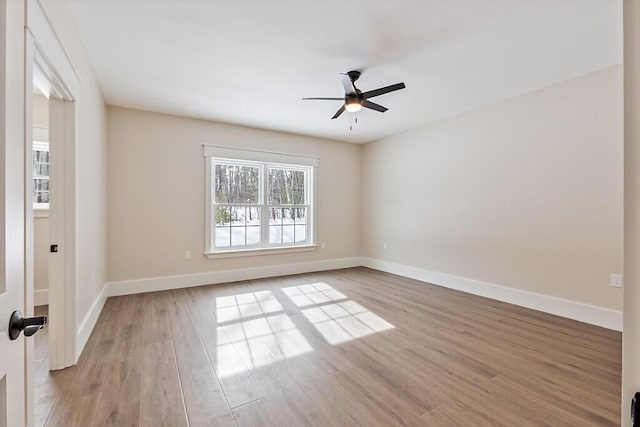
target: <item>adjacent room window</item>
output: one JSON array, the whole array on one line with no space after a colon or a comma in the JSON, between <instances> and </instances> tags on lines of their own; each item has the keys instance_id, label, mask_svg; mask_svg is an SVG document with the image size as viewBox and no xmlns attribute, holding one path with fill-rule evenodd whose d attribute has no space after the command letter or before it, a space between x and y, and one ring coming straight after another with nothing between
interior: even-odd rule
<instances>
[{"instance_id":1,"label":"adjacent room window","mask_svg":"<svg viewBox=\"0 0 640 427\"><path fill-rule=\"evenodd\" d=\"M207 166L207 252L213 253L273 248L284 248L313 245L313 181L314 165L318 159L297 156L206 146L205 151Z\"/></svg>"},{"instance_id":2,"label":"adjacent room window","mask_svg":"<svg viewBox=\"0 0 640 427\"><path fill-rule=\"evenodd\" d=\"M34 209L48 209L50 199L49 180L50 161L49 142L35 141L33 143L33 156L32 160L33 174L33 197Z\"/></svg>"}]
</instances>

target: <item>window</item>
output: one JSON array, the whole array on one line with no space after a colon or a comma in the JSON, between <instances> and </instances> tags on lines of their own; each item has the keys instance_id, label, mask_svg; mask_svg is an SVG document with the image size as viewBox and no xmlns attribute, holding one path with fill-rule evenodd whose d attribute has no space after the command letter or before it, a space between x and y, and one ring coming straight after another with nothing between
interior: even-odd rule
<instances>
[{"instance_id":1,"label":"window","mask_svg":"<svg viewBox=\"0 0 640 427\"><path fill-rule=\"evenodd\" d=\"M313 175L316 159L281 154L205 146L207 174L207 223L206 252L217 253L297 247L308 247L313 245Z\"/></svg>"},{"instance_id":2,"label":"window","mask_svg":"<svg viewBox=\"0 0 640 427\"><path fill-rule=\"evenodd\" d=\"M49 181L50 159L49 145L47 142L35 141L33 143L33 156L32 160L33 176L33 186L34 190L33 197L34 209L48 209L50 198Z\"/></svg>"}]
</instances>

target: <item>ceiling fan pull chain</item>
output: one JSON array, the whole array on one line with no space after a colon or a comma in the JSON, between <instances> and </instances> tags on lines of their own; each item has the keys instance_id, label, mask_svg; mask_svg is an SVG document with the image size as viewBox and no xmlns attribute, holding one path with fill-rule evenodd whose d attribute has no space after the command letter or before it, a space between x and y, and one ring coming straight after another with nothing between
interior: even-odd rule
<instances>
[{"instance_id":1,"label":"ceiling fan pull chain","mask_svg":"<svg viewBox=\"0 0 640 427\"><path fill-rule=\"evenodd\" d=\"M353 130L353 126L358 123L357 115L356 117L354 114L354 120L352 124L350 124L349 129L351 131Z\"/></svg>"}]
</instances>

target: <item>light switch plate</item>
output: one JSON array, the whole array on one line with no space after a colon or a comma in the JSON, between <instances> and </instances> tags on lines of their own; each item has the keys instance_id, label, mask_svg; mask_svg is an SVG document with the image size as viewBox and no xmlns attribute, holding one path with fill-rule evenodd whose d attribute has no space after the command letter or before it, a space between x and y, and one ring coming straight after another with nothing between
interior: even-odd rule
<instances>
[{"instance_id":1,"label":"light switch plate","mask_svg":"<svg viewBox=\"0 0 640 427\"><path fill-rule=\"evenodd\" d=\"M620 274L611 274L610 277L610 285L613 287L623 288L623 284L622 275Z\"/></svg>"}]
</instances>

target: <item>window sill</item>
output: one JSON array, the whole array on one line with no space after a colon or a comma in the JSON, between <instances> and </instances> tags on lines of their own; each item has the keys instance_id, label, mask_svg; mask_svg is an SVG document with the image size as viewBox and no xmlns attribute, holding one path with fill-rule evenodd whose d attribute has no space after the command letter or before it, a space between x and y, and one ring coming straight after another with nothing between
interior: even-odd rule
<instances>
[{"instance_id":1,"label":"window sill","mask_svg":"<svg viewBox=\"0 0 640 427\"><path fill-rule=\"evenodd\" d=\"M279 247L265 248L247 249L233 250L209 252L204 253L205 256L210 259L215 259L263 255L302 252L316 251L317 245L302 245L300 246L293 246Z\"/></svg>"}]
</instances>

